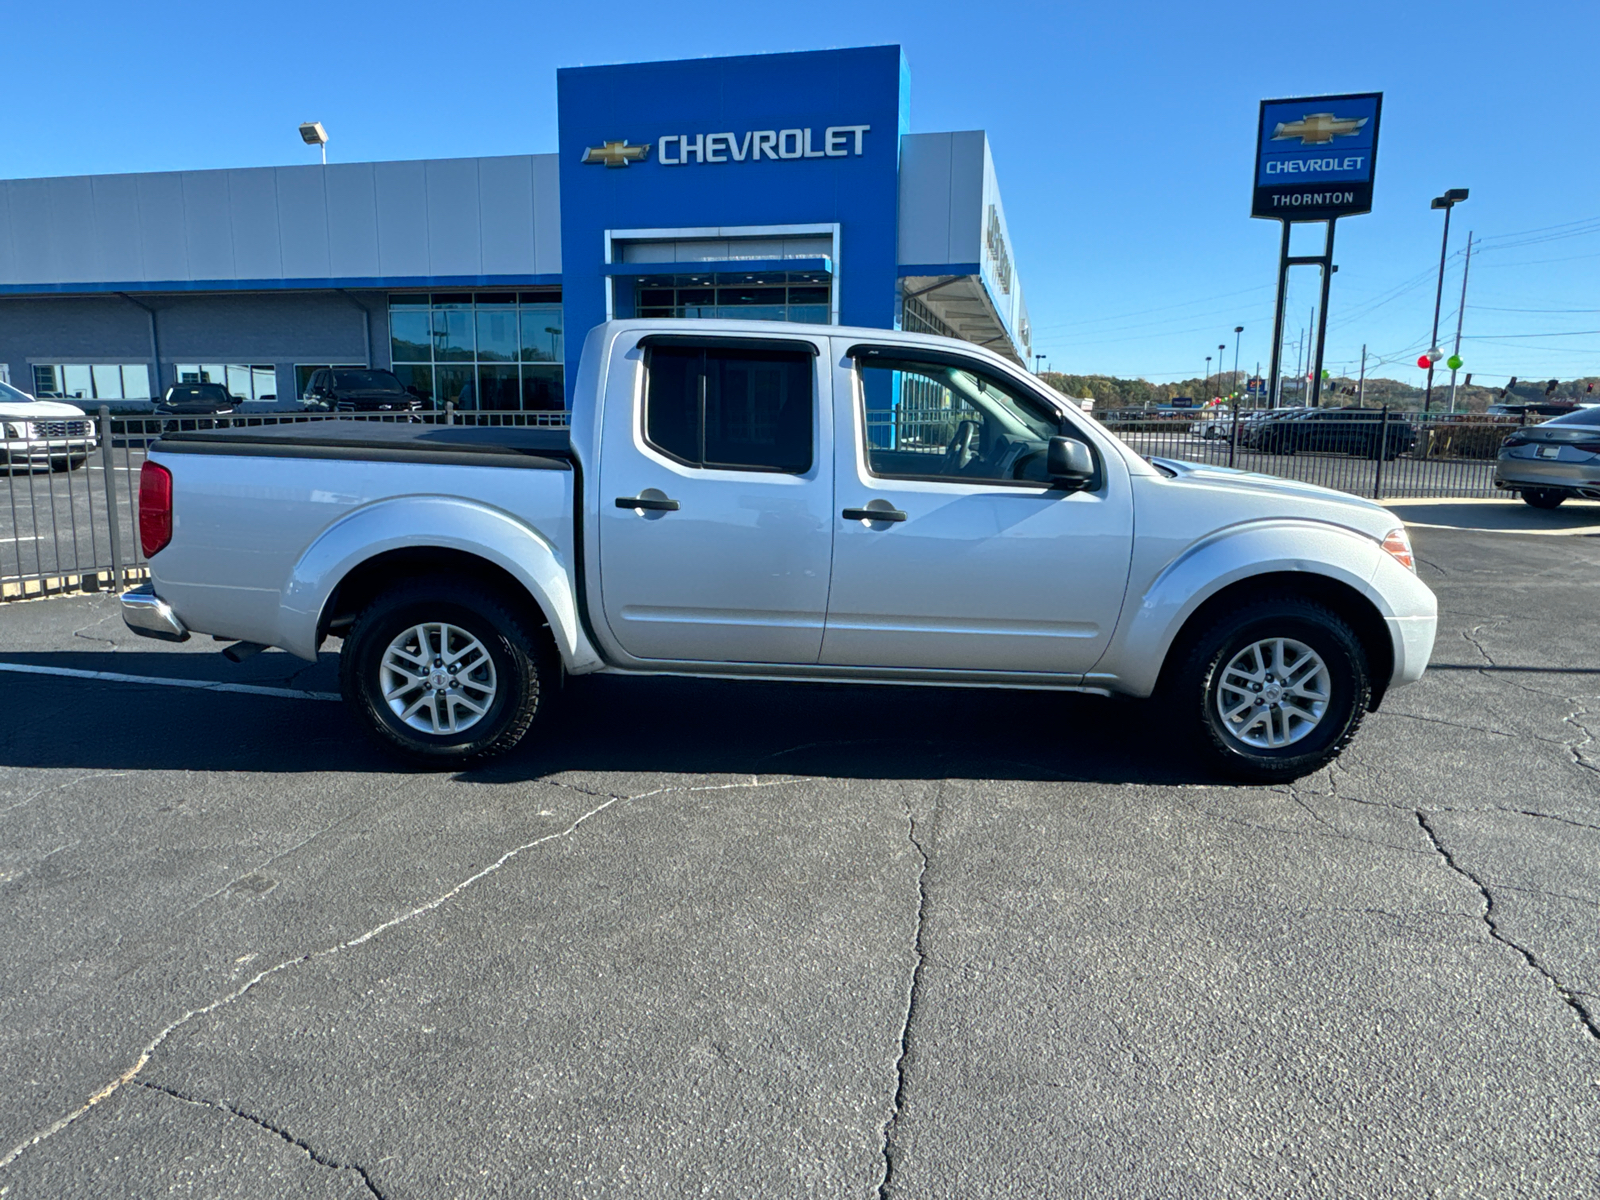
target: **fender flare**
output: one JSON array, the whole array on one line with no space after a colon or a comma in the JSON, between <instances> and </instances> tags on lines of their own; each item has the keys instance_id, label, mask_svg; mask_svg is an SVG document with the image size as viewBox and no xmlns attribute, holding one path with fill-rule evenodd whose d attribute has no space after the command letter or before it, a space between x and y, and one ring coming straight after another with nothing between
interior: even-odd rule
<instances>
[{"instance_id":1,"label":"fender flare","mask_svg":"<svg viewBox=\"0 0 1600 1200\"><path fill-rule=\"evenodd\" d=\"M336 587L360 564L392 550L446 548L479 557L503 569L523 586L544 613L564 662L570 669L594 656L579 628L570 565L542 533L498 508L445 495L420 495L382 500L358 509L328 527L308 547L293 568L281 592L279 618L283 649L304 659L315 660L320 618Z\"/></svg>"},{"instance_id":2,"label":"fender flare","mask_svg":"<svg viewBox=\"0 0 1600 1200\"><path fill-rule=\"evenodd\" d=\"M1344 527L1322 522L1279 518L1231 526L1197 542L1164 567L1140 597L1128 596L1128 611L1094 676L1109 674L1116 679L1117 690L1141 697L1151 695L1180 630L1198 608L1226 588L1255 576L1301 574L1339 581L1367 600L1385 621L1396 615L1386 597L1370 584L1385 554L1375 539Z\"/></svg>"}]
</instances>

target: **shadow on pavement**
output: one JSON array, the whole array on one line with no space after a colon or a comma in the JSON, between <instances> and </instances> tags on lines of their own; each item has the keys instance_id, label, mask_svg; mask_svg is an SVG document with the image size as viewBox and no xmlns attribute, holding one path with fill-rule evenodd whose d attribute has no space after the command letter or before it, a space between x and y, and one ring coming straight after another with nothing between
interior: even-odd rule
<instances>
[{"instance_id":1,"label":"shadow on pavement","mask_svg":"<svg viewBox=\"0 0 1600 1200\"><path fill-rule=\"evenodd\" d=\"M1409 525L1477 531L1583 535L1600 535L1600 502L1568 501L1556 510L1539 510L1514 499L1487 499L1483 500L1388 500L1381 502Z\"/></svg>"},{"instance_id":2,"label":"shadow on pavement","mask_svg":"<svg viewBox=\"0 0 1600 1200\"><path fill-rule=\"evenodd\" d=\"M592 677L570 680L522 746L502 760L462 774L462 779L493 784L515 783L568 771L772 774L871 779L1000 779L1167 784L1216 781L1204 765L1162 729L1154 707L1127 700L1033 691L649 678ZM55 676L0 674L0 686L29 698L0 734L0 764L17 767L283 772L410 772L417 769L371 744L341 703ZM324 655L316 665L268 654L235 666L208 655L93 651L4 655L4 661L51 667L336 692L337 655Z\"/></svg>"}]
</instances>

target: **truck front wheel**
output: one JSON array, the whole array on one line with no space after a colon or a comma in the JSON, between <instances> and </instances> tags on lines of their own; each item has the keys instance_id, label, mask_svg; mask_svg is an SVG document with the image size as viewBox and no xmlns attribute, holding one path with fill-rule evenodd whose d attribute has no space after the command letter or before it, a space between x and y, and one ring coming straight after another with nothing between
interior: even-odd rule
<instances>
[{"instance_id":1,"label":"truck front wheel","mask_svg":"<svg viewBox=\"0 0 1600 1200\"><path fill-rule=\"evenodd\" d=\"M1191 644L1172 679L1168 698L1179 721L1195 734L1203 754L1228 775L1258 781L1283 781L1301 777L1333 760L1354 736L1370 702L1371 683L1367 656L1353 629L1332 610L1294 595L1252 601L1208 625Z\"/></svg>"},{"instance_id":2,"label":"truck front wheel","mask_svg":"<svg viewBox=\"0 0 1600 1200\"><path fill-rule=\"evenodd\" d=\"M516 746L533 722L542 700L539 644L519 617L488 590L446 581L423 581L404 585L378 597L356 619L343 645L340 668L342 693L347 704L379 742L421 760L445 766L492 757Z\"/></svg>"}]
</instances>

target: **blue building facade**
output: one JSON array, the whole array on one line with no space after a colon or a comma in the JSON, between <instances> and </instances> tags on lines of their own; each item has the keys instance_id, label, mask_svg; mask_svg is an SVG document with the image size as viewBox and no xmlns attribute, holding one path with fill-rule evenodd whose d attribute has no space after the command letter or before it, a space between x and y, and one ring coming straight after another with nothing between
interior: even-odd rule
<instances>
[{"instance_id":1,"label":"blue building facade","mask_svg":"<svg viewBox=\"0 0 1600 1200\"><path fill-rule=\"evenodd\" d=\"M17 385L41 393L132 407L179 379L214 379L257 406L291 407L318 365L388 366L435 403L494 409L559 408L585 329L612 316L730 317L921 329L970 339L1024 362L1030 353L1026 311L985 134L910 132L910 71L897 45L850 49L565 69L558 73L559 145L555 154L0 181L0 369Z\"/></svg>"}]
</instances>

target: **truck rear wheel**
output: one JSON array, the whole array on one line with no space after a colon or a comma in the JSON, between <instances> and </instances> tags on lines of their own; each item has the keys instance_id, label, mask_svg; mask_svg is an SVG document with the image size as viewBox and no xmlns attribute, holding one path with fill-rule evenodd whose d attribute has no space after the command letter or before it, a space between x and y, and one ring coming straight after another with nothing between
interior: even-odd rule
<instances>
[{"instance_id":1,"label":"truck rear wheel","mask_svg":"<svg viewBox=\"0 0 1600 1200\"><path fill-rule=\"evenodd\" d=\"M1370 703L1371 685L1367 655L1353 630L1338 615L1316 603L1294 596L1277 596L1252 601L1208 626L1192 643L1171 680L1169 701L1176 716L1194 735L1203 754L1229 776L1258 781L1283 781L1301 777L1333 760L1353 738Z\"/></svg>"},{"instance_id":2,"label":"truck rear wheel","mask_svg":"<svg viewBox=\"0 0 1600 1200\"><path fill-rule=\"evenodd\" d=\"M522 739L539 711L542 679L540 645L521 619L488 590L441 580L407 584L378 597L357 618L344 642L340 667L342 694L357 716L379 742L420 760L446 767L507 752Z\"/></svg>"}]
</instances>

